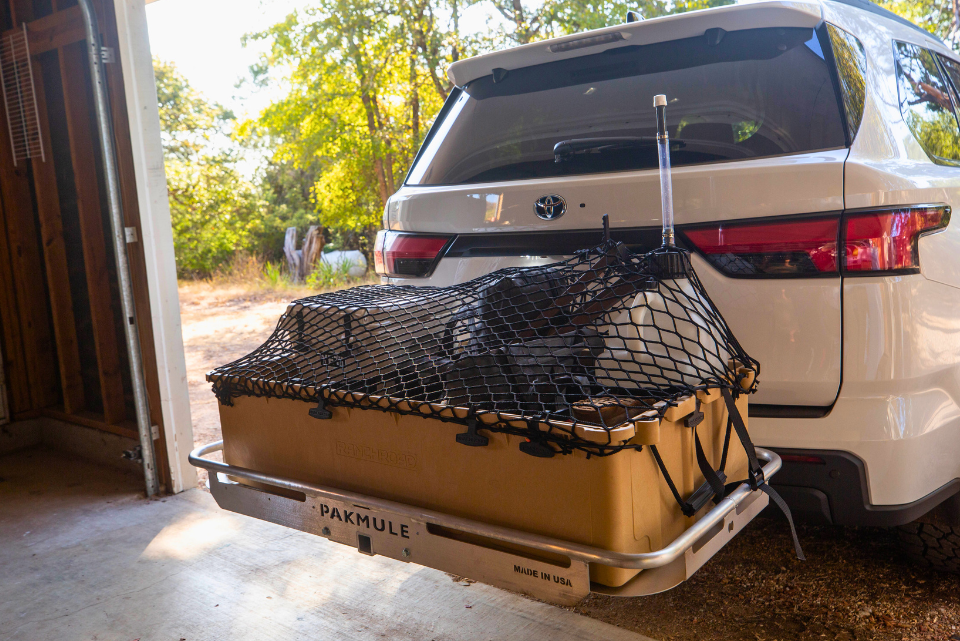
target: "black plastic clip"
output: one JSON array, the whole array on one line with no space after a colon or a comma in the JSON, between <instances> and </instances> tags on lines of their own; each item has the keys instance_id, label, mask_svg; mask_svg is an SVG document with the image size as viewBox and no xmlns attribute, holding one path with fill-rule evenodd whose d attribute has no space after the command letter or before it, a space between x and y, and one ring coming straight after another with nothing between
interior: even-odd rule
<instances>
[{"instance_id":1,"label":"black plastic clip","mask_svg":"<svg viewBox=\"0 0 960 641\"><path fill-rule=\"evenodd\" d=\"M489 442L489 438L478 433L477 428L478 422L476 418L471 416L467 418L466 424L467 426L467 431L456 435L456 441L461 444L472 447L488 446Z\"/></svg>"},{"instance_id":2,"label":"black plastic clip","mask_svg":"<svg viewBox=\"0 0 960 641\"><path fill-rule=\"evenodd\" d=\"M688 428L696 428L703 421L705 417L704 413L700 410L701 402L699 398L696 399L696 406L694 411L683 418L683 425Z\"/></svg>"},{"instance_id":3,"label":"black plastic clip","mask_svg":"<svg viewBox=\"0 0 960 641\"><path fill-rule=\"evenodd\" d=\"M540 458L551 458L555 456L556 453L548 444L538 441L527 440L520 443L519 446L520 451L529 455Z\"/></svg>"},{"instance_id":4,"label":"black plastic clip","mask_svg":"<svg viewBox=\"0 0 960 641\"><path fill-rule=\"evenodd\" d=\"M324 420L332 418L332 414L325 406L324 398L322 392L321 392L318 399L318 406L307 411L312 418Z\"/></svg>"},{"instance_id":5,"label":"black plastic clip","mask_svg":"<svg viewBox=\"0 0 960 641\"><path fill-rule=\"evenodd\" d=\"M721 497L717 497L715 490L709 482L705 482L687 498L687 502L691 507L693 515L712 499L719 503ZM725 484L727 477L723 471L716 471L717 476L721 484Z\"/></svg>"},{"instance_id":6,"label":"black plastic clip","mask_svg":"<svg viewBox=\"0 0 960 641\"><path fill-rule=\"evenodd\" d=\"M519 444L519 450L524 453L539 458L553 458L557 452L545 442L539 439L528 438ZM539 433L539 428L541 419L527 419L527 426L530 434L534 435ZM549 413L542 419L545 420L549 417Z\"/></svg>"}]
</instances>

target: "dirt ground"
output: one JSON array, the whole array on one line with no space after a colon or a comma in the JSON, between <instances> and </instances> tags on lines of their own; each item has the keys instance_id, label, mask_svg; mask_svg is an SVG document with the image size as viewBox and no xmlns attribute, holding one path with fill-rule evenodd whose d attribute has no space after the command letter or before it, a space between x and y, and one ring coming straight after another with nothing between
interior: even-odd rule
<instances>
[{"instance_id":1,"label":"dirt ground","mask_svg":"<svg viewBox=\"0 0 960 641\"><path fill-rule=\"evenodd\" d=\"M576 612L662 640L705 641L761 641L805 639L872 640L960 640L960 577L916 567L900 555L893 532L875 528L800 527L799 532L808 561L796 561L785 522L779 518L758 518L686 584L662 594L643 598L618 598L592 595L574 608ZM307 292L277 292L212 287L201 283L181 286L181 306L195 440L198 445L221 438L216 401L203 377L208 370L246 354L266 340L290 299Z\"/></svg>"},{"instance_id":2,"label":"dirt ground","mask_svg":"<svg viewBox=\"0 0 960 641\"><path fill-rule=\"evenodd\" d=\"M296 297L309 295L309 292L276 291L235 287L216 287L203 282L180 284L181 316L195 445L205 444L222 439L217 402L205 378L206 372L245 355L264 342L271 333L289 301ZM199 471L199 486L205 489L207 480L206 470Z\"/></svg>"}]
</instances>

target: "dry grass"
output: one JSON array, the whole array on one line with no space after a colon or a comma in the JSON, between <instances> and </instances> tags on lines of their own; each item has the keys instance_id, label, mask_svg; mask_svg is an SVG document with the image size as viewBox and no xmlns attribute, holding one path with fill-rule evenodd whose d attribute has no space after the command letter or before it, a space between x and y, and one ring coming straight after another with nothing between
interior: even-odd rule
<instances>
[{"instance_id":1,"label":"dry grass","mask_svg":"<svg viewBox=\"0 0 960 641\"><path fill-rule=\"evenodd\" d=\"M193 302L216 305L229 302L248 302L278 300L288 301L346 287L379 283L379 279L371 270L361 279L345 279L331 286L315 288L302 283L292 283L284 264L267 262L260 255L238 252L229 265L217 271L210 278L181 280L179 286L182 301L188 299Z\"/></svg>"}]
</instances>

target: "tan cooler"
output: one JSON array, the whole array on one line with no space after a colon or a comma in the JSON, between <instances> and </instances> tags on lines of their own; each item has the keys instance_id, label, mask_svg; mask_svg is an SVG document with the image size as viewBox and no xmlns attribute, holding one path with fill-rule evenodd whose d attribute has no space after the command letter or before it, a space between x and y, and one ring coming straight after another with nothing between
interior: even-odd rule
<instances>
[{"instance_id":1,"label":"tan cooler","mask_svg":"<svg viewBox=\"0 0 960 641\"><path fill-rule=\"evenodd\" d=\"M685 517L658 468L650 447L620 451L608 456L589 456L581 451L543 459L520 452L521 437L479 430L490 438L488 446L472 447L456 443L456 435L467 429L461 424L373 409L350 409L328 405L332 419L316 419L307 414L314 404L296 400L244 396L232 398L232 405L220 405L224 460L228 464L279 477L351 491L513 529L618 552L641 553L662 549L713 507L711 501L691 518ZM646 416L613 431L614 441L656 446L681 496L685 498L705 482L697 464L693 427L684 427L684 419L696 410L696 399L690 395L666 411L663 420ZM704 418L696 429L713 469L719 466L727 425L727 410L719 390L698 393ZM734 430L731 436L725 470L728 481L739 481L747 476L747 456ZM640 571L590 564L590 581L612 587L622 586ZM465 410L432 406L432 411L463 417ZM742 417L747 418L747 396L741 394L736 403ZM480 416L481 422L496 420L491 416Z\"/></svg>"}]
</instances>

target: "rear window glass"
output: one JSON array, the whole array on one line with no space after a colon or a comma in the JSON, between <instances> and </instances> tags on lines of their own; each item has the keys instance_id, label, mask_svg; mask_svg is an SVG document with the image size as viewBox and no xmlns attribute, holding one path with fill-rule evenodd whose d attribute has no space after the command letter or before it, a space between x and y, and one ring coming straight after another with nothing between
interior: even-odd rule
<instances>
[{"instance_id":1,"label":"rear window glass","mask_svg":"<svg viewBox=\"0 0 960 641\"><path fill-rule=\"evenodd\" d=\"M960 161L960 145L958 139L958 126L948 86L935 57L930 51L916 45L896 41L897 73L900 110L906 123L925 152L935 163L955 165Z\"/></svg>"},{"instance_id":2,"label":"rear window glass","mask_svg":"<svg viewBox=\"0 0 960 641\"><path fill-rule=\"evenodd\" d=\"M653 95L664 93L669 97L668 126L672 142L672 162L676 166L755 158L845 147L846 142L839 102L817 33L809 28L773 28L736 31L718 34L648 45L624 46L581 57L514 70L470 82L448 103L408 177L407 184L439 185L498 181L657 168L655 111L652 106Z\"/></svg>"}]
</instances>

